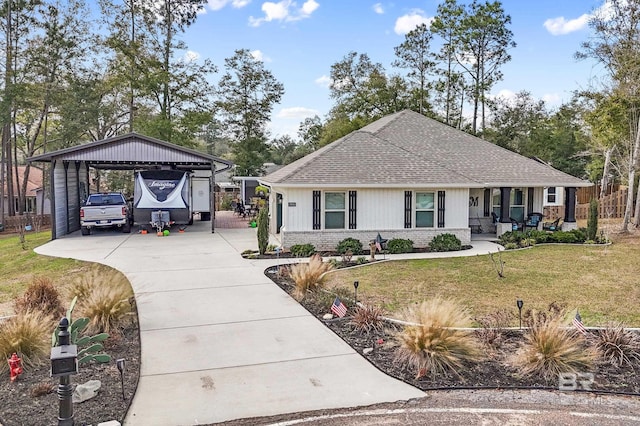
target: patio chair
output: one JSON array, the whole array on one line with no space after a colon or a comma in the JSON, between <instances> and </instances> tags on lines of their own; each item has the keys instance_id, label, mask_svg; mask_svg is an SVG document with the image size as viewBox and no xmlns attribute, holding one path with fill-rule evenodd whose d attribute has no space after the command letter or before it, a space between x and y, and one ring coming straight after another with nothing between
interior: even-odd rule
<instances>
[{"instance_id":1,"label":"patio chair","mask_svg":"<svg viewBox=\"0 0 640 426\"><path fill-rule=\"evenodd\" d=\"M559 226L560 218L557 218L555 221L551 222L543 222L543 230L548 231L556 231L560 229L560 224Z\"/></svg>"},{"instance_id":2,"label":"patio chair","mask_svg":"<svg viewBox=\"0 0 640 426\"><path fill-rule=\"evenodd\" d=\"M510 217L510 220L512 224L512 231L517 231L522 230L523 226L523 224L519 222L515 219Z\"/></svg>"},{"instance_id":3,"label":"patio chair","mask_svg":"<svg viewBox=\"0 0 640 426\"><path fill-rule=\"evenodd\" d=\"M542 220L543 216L541 213L530 213L527 218L527 219L524 224L524 230L526 231L527 228L530 228L537 229L539 224Z\"/></svg>"}]
</instances>

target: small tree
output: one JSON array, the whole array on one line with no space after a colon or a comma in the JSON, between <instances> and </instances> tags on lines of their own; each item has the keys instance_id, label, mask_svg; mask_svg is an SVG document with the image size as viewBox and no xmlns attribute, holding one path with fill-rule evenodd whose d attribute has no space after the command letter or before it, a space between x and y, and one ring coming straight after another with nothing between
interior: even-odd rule
<instances>
[{"instance_id":1,"label":"small tree","mask_svg":"<svg viewBox=\"0 0 640 426\"><path fill-rule=\"evenodd\" d=\"M595 240L596 238L598 226L598 201L592 198L590 202L589 209L588 219L587 224L587 240Z\"/></svg>"},{"instance_id":2,"label":"small tree","mask_svg":"<svg viewBox=\"0 0 640 426\"><path fill-rule=\"evenodd\" d=\"M265 254L269 239L269 222L268 211L265 207L259 211L257 222L257 235L259 251L260 254Z\"/></svg>"}]
</instances>

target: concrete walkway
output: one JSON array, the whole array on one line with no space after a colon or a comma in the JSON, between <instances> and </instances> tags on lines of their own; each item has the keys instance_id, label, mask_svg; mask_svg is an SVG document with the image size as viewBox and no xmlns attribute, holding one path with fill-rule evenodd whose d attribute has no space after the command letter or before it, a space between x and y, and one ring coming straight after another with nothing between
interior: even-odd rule
<instances>
[{"instance_id":1,"label":"concrete walkway","mask_svg":"<svg viewBox=\"0 0 640 426\"><path fill-rule=\"evenodd\" d=\"M168 237L100 232L84 237L74 234L51 242L36 249L39 254L98 262L118 269L128 277L136 294L141 336L141 374L138 388L125 421L125 425L192 425L218 422L235 419L331 408L352 407L422 397L424 392L384 375L319 322L263 274L265 268L274 264L272 260L247 261L241 258L240 252L258 247L254 229L218 229L214 235L207 230L208 223L197 223L184 233L173 233ZM481 240L473 249L461 253L470 256L498 250L496 245Z\"/></svg>"}]
</instances>

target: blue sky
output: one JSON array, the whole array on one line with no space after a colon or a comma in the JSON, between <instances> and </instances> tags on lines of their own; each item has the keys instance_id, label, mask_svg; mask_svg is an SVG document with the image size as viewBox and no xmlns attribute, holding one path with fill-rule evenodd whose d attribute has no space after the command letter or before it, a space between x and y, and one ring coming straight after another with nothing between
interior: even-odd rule
<instances>
[{"instance_id":1,"label":"blue sky","mask_svg":"<svg viewBox=\"0 0 640 426\"><path fill-rule=\"evenodd\" d=\"M250 49L286 88L282 102L274 108L271 129L272 136L287 134L296 135L299 123L309 116L319 115L322 119L332 106L328 88L331 65L339 61L350 51L368 54L372 61L381 63L389 73L400 72L391 66L394 56L394 47L402 43L406 33L422 22L428 23L434 16L440 1L428 0L365 1L361 0L287 0L266 2L253 0L210 0L195 24L188 28L183 37L193 58L210 58L222 72L225 58L232 56L235 49ZM521 90L528 90L534 97L544 99L550 107L556 107L570 99L572 91L589 87L602 72L601 68L588 61L576 61L573 56L590 34L587 24L590 12L605 6L604 0L502 0L503 7L512 20L511 28L517 47L511 50L512 60L503 67L504 79L493 88L492 94L508 97Z\"/></svg>"}]
</instances>

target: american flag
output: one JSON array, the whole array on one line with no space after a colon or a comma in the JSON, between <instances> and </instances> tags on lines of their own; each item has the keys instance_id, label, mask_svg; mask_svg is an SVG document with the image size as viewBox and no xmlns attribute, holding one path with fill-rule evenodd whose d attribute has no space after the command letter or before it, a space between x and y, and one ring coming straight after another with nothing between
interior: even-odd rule
<instances>
[{"instance_id":1,"label":"american flag","mask_svg":"<svg viewBox=\"0 0 640 426\"><path fill-rule=\"evenodd\" d=\"M331 307L331 311L337 315L339 317L343 317L345 316L347 312L347 308L346 307L341 301L338 297L336 297Z\"/></svg>"},{"instance_id":2,"label":"american flag","mask_svg":"<svg viewBox=\"0 0 640 426\"><path fill-rule=\"evenodd\" d=\"M382 252L382 248L380 242L376 240L375 243L375 245L378 251L381 252Z\"/></svg>"},{"instance_id":3,"label":"american flag","mask_svg":"<svg viewBox=\"0 0 640 426\"><path fill-rule=\"evenodd\" d=\"M579 332L585 335L587 334L587 331L582 322L581 317L578 311L576 311L576 315L573 319L573 325L577 328Z\"/></svg>"}]
</instances>

